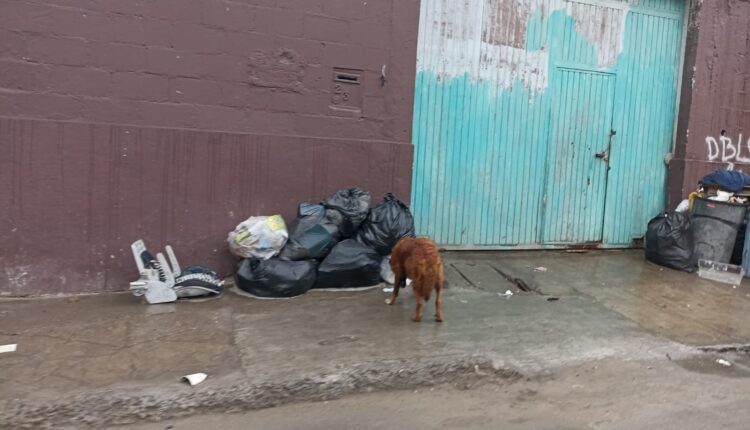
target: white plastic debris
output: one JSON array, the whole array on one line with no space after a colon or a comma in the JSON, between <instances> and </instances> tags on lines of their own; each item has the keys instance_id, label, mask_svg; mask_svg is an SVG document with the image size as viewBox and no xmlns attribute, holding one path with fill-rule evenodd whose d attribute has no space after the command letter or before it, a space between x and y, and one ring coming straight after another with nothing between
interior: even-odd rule
<instances>
[{"instance_id":1,"label":"white plastic debris","mask_svg":"<svg viewBox=\"0 0 750 430\"><path fill-rule=\"evenodd\" d=\"M182 378L182 379L187 381L191 386L194 386L201 383L207 378L207 374L203 373L196 373L194 374L187 375Z\"/></svg>"},{"instance_id":2,"label":"white plastic debris","mask_svg":"<svg viewBox=\"0 0 750 430\"><path fill-rule=\"evenodd\" d=\"M384 291L382 292L388 293L392 293L394 289L393 287L386 287L382 289Z\"/></svg>"},{"instance_id":3,"label":"white plastic debris","mask_svg":"<svg viewBox=\"0 0 750 430\"><path fill-rule=\"evenodd\" d=\"M388 284L393 285L395 282L395 275L392 270L390 262L390 255L383 258L381 263L380 274L382 279Z\"/></svg>"},{"instance_id":4,"label":"white plastic debris","mask_svg":"<svg viewBox=\"0 0 750 430\"><path fill-rule=\"evenodd\" d=\"M721 190L717 190L717 195L715 196L709 197L709 200L724 202L728 202L734 195L734 193L723 191Z\"/></svg>"},{"instance_id":5,"label":"white plastic debris","mask_svg":"<svg viewBox=\"0 0 750 430\"><path fill-rule=\"evenodd\" d=\"M680 204L676 207L675 212L681 213L683 212L687 212L689 209L690 204L688 199L685 199L680 202Z\"/></svg>"},{"instance_id":6,"label":"white plastic debris","mask_svg":"<svg viewBox=\"0 0 750 430\"><path fill-rule=\"evenodd\" d=\"M17 348L17 344L8 344L4 345L0 345L0 353L15 352Z\"/></svg>"},{"instance_id":7,"label":"white plastic debris","mask_svg":"<svg viewBox=\"0 0 750 430\"><path fill-rule=\"evenodd\" d=\"M534 269L535 272L547 272L548 269L547 268L543 266L539 266Z\"/></svg>"},{"instance_id":8,"label":"white plastic debris","mask_svg":"<svg viewBox=\"0 0 750 430\"><path fill-rule=\"evenodd\" d=\"M466 300L459 300L460 303L466 304L469 302Z\"/></svg>"},{"instance_id":9,"label":"white plastic debris","mask_svg":"<svg viewBox=\"0 0 750 430\"><path fill-rule=\"evenodd\" d=\"M732 366L732 363L724 359L719 358L719 359L716 360L717 363L722 365L728 367Z\"/></svg>"},{"instance_id":10,"label":"white plastic debris","mask_svg":"<svg viewBox=\"0 0 750 430\"><path fill-rule=\"evenodd\" d=\"M515 294L510 290L506 290L506 292L504 293L498 293L498 295L502 297L506 297L509 298L513 296Z\"/></svg>"}]
</instances>

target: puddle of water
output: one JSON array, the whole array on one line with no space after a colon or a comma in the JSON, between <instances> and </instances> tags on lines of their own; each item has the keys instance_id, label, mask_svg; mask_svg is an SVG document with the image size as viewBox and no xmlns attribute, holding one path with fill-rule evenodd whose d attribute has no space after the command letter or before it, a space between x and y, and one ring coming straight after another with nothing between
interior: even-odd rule
<instances>
[{"instance_id":1,"label":"puddle of water","mask_svg":"<svg viewBox=\"0 0 750 430\"><path fill-rule=\"evenodd\" d=\"M723 355L707 354L674 361L678 365L687 370L698 373L723 376L737 378L746 378L750 377L750 356L746 355ZM726 366L716 361L721 359L728 361L732 366Z\"/></svg>"}]
</instances>

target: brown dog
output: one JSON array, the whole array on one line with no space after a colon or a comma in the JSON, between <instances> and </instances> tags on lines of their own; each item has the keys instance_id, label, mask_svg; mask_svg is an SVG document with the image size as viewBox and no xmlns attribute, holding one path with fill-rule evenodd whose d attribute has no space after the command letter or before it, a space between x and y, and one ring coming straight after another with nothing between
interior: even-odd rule
<instances>
[{"instance_id":1,"label":"brown dog","mask_svg":"<svg viewBox=\"0 0 750 430\"><path fill-rule=\"evenodd\" d=\"M407 278L412 280L413 291L416 301L416 313L411 319L416 322L421 321L423 304L422 300L428 301L433 290L436 291L435 312L435 319L439 322L443 322L442 309L442 289L444 281L444 274L442 262L438 249L434 242L428 239L420 238L402 238L393 249L391 259L391 266L395 276L395 283L392 295L386 300L386 304L392 305L396 300L400 288L404 286Z\"/></svg>"}]
</instances>

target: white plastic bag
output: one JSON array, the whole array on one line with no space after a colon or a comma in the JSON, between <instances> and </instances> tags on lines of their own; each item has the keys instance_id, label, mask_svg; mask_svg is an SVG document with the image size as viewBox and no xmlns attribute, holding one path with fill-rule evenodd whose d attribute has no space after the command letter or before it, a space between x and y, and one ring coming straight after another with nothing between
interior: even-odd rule
<instances>
[{"instance_id":1,"label":"white plastic bag","mask_svg":"<svg viewBox=\"0 0 750 430\"><path fill-rule=\"evenodd\" d=\"M239 224L234 231L230 232L228 238L229 249L233 255L244 258L256 258L266 260L278 254L287 242L288 234L284 220L280 215L251 217Z\"/></svg>"},{"instance_id":2,"label":"white plastic bag","mask_svg":"<svg viewBox=\"0 0 750 430\"><path fill-rule=\"evenodd\" d=\"M391 267L390 260L390 256L385 256L382 260L380 271L380 275L383 280L388 284L393 285L395 282L395 275Z\"/></svg>"},{"instance_id":3,"label":"white plastic bag","mask_svg":"<svg viewBox=\"0 0 750 430\"><path fill-rule=\"evenodd\" d=\"M675 210L675 212L681 213L683 212L687 212L689 209L689 199L685 199L680 202L680 203Z\"/></svg>"}]
</instances>

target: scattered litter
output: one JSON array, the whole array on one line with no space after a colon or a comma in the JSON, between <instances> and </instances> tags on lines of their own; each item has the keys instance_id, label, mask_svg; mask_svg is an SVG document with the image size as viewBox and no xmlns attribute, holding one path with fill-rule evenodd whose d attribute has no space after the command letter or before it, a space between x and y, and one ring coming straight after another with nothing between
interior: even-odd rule
<instances>
[{"instance_id":1,"label":"scattered litter","mask_svg":"<svg viewBox=\"0 0 750 430\"><path fill-rule=\"evenodd\" d=\"M547 301L559 301L559 297L549 297L548 296Z\"/></svg>"},{"instance_id":2,"label":"scattered litter","mask_svg":"<svg viewBox=\"0 0 750 430\"><path fill-rule=\"evenodd\" d=\"M460 303L466 304L469 302L466 300L459 300Z\"/></svg>"},{"instance_id":3,"label":"scattered litter","mask_svg":"<svg viewBox=\"0 0 750 430\"><path fill-rule=\"evenodd\" d=\"M182 379L187 381L191 386L194 386L201 383L207 378L207 374L203 373L196 373L194 374L187 375L182 378Z\"/></svg>"},{"instance_id":4,"label":"scattered litter","mask_svg":"<svg viewBox=\"0 0 750 430\"><path fill-rule=\"evenodd\" d=\"M732 366L732 363L726 360L720 358L716 360L717 363L722 365L728 367Z\"/></svg>"},{"instance_id":5,"label":"scattered litter","mask_svg":"<svg viewBox=\"0 0 750 430\"><path fill-rule=\"evenodd\" d=\"M547 272L548 269L547 268L543 266L539 266L539 267L534 268L534 272Z\"/></svg>"},{"instance_id":6,"label":"scattered litter","mask_svg":"<svg viewBox=\"0 0 750 430\"><path fill-rule=\"evenodd\" d=\"M683 199L680 203L675 210L675 212L681 213L686 212L688 211L690 207L690 203L688 199Z\"/></svg>"},{"instance_id":7,"label":"scattered litter","mask_svg":"<svg viewBox=\"0 0 750 430\"><path fill-rule=\"evenodd\" d=\"M171 246L167 245L165 249L167 256L159 252L155 257L146 249L143 240L138 240L131 244L131 249L139 274L139 279L130 283L130 290L135 297L145 296L146 301L150 304L166 303L173 302L180 298L195 297L221 294L224 282L215 271L201 266L190 266L182 270Z\"/></svg>"},{"instance_id":8,"label":"scattered litter","mask_svg":"<svg viewBox=\"0 0 750 430\"><path fill-rule=\"evenodd\" d=\"M7 344L5 345L0 345L0 353L13 352L15 352L17 348L17 344Z\"/></svg>"},{"instance_id":9,"label":"scattered litter","mask_svg":"<svg viewBox=\"0 0 750 430\"><path fill-rule=\"evenodd\" d=\"M392 287L386 287L382 289L384 293L389 293L393 292L394 288Z\"/></svg>"},{"instance_id":10,"label":"scattered litter","mask_svg":"<svg viewBox=\"0 0 750 430\"><path fill-rule=\"evenodd\" d=\"M512 297L514 293L510 290L508 290L504 293L499 293L497 294L501 297L506 297L508 298Z\"/></svg>"}]
</instances>

